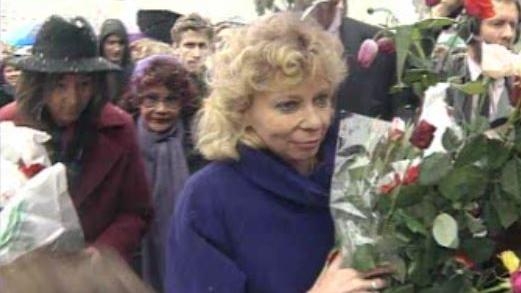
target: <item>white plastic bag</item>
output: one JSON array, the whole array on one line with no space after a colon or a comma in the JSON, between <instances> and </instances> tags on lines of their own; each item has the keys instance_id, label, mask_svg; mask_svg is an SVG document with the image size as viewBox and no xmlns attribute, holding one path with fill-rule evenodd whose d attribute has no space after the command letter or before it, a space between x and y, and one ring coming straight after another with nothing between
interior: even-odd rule
<instances>
[{"instance_id":1,"label":"white plastic bag","mask_svg":"<svg viewBox=\"0 0 521 293\"><path fill-rule=\"evenodd\" d=\"M44 145L50 138L47 133L26 127L19 127L10 122L0 122L0 129L0 265L8 264L20 256L41 247L46 246L54 250L72 251L82 249L84 245L83 232L75 208L68 192L66 170L65 165L58 163L52 166Z\"/></svg>"},{"instance_id":2,"label":"white plastic bag","mask_svg":"<svg viewBox=\"0 0 521 293\"><path fill-rule=\"evenodd\" d=\"M20 169L21 166L40 166L44 168L51 165L44 143L51 138L47 133L30 128L16 126L12 121L0 122L0 209L4 206L17 190L27 182L28 178Z\"/></svg>"},{"instance_id":3,"label":"white plastic bag","mask_svg":"<svg viewBox=\"0 0 521 293\"><path fill-rule=\"evenodd\" d=\"M76 212L67 190L65 168L64 164L59 163L43 170L31 179L22 187L15 194L0 213L0 265L11 262L19 256L42 246L51 245L53 249L72 251L82 249L84 245L83 234Z\"/></svg>"}]
</instances>

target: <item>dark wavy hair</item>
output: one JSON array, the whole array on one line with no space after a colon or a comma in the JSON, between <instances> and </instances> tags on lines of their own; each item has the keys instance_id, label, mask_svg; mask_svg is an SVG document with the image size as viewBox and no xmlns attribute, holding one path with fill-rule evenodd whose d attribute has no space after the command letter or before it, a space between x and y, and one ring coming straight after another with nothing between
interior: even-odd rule
<instances>
[{"instance_id":1,"label":"dark wavy hair","mask_svg":"<svg viewBox=\"0 0 521 293\"><path fill-rule=\"evenodd\" d=\"M131 93L125 97L126 101L123 106L127 111L133 114L137 113L139 107L142 101L139 94L152 86L161 85L165 86L173 96L180 100L183 107L194 104L197 91L192 78L189 73L176 58L170 55L153 55L139 61L135 67L131 79Z\"/></svg>"},{"instance_id":2,"label":"dark wavy hair","mask_svg":"<svg viewBox=\"0 0 521 293\"><path fill-rule=\"evenodd\" d=\"M62 143L63 128L56 124L50 112L47 108L45 100L57 86L59 82L67 73L47 73L27 71L23 71L17 85L16 94L18 106L18 112L23 118L23 126L26 126L46 131L52 135L51 141L49 142L50 154L52 162L63 162L67 167L67 176L69 191L73 190L80 177L81 167L83 154L96 142L98 137L97 126L98 119L104 106L108 100L108 87L105 74L101 72L93 73L77 73L87 75L92 77L94 81L93 90L93 95L88 104L76 121L74 134L70 141L64 146Z\"/></svg>"},{"instance_id":3,"label":"dark wavy hair","mask_svg":"<svg viewBox=\"0 0 521 293\"><path fill-rule=\"evenodd\" d=\"M26 71L22 71L17 87L16 93L18 104L18 111L23 115L25 119L31 126L46 130L51 130L56 126L49 112L46 108L44 100L53 90L66 73L61 74ZM106 82L106 78L105 73L80 73L92 76L94 80L94 95L87 106L78 119L85 124L94 124L101 112L101 110L108 100L108 86Z\"/></svg>"}]
</instances>

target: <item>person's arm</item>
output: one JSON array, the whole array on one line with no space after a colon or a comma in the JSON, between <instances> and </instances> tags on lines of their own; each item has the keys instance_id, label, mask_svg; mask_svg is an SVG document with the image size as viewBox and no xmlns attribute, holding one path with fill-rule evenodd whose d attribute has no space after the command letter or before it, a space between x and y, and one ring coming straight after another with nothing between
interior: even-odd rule
<instances>
[{"instance_id":1,"label":"person's arm","mask_svg":"<svg viewBox=\"0 0 521 293\"><path fill-rule=\"evenodd\" d=\"M119 208L113 222L107 228L94 242L94 246L107 246L113 248L121 254L125 259L130 260L134 251L138 246L152 217L152 204L147 181L145 176L144 166L137 143L135 131L130 123L125 126L128 144L128 151L124 156L125 164L123 178L123 183L119 188Z\"/></svg>"},{"instance_id":2,"label":"person's arm","mask_svg":"<svg viewBox=\"0 0 521 293\"><path fill-rule=\"evenodd\" d=\"M225 252L228 248L222 242L222 238L226 238L219 209L214 202L215 194L211 194L211 188L200 186L207 186L208 180L203 180L199 177L189 181L181 195L170 226L169 240L166 247L166 255L165 292L170 293L182 292L187 293L210 292L219 292L236 293L245 292L246 277L236 264Z\"/></svg>"}]
</instances>

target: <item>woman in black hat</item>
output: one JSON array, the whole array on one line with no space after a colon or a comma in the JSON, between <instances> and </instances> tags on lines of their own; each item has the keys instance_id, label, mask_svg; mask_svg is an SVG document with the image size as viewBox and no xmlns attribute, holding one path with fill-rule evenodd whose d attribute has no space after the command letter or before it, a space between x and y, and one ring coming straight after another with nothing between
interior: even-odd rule
<instances>
[{"instance_id":1,"label":"woman in black hat","mask_svg":"<svg viewBox=\"0 0 521 293\"><path fill-rule=\"evenodd\" d=\"M37 35L32 56L24 56L11 59L10 63L21 69L22 73L16 95L18 100L0 109L0 120L12 120L18 125L28 126L46 131L53 136L49 146L49 153L53 162L63 162L67 167L67 175L69 190L79 216L87 243L92 251L97 247L104 246L115 249L128 260L140 241L149 221L152 209L142 161L138 149L134 127L131 117L108 102L105 73L120 69L117 66L98 56L96 38L90 24L82 17L66 20L58 16L52 16L43 25Z\"/></svg>"}]
</instances>

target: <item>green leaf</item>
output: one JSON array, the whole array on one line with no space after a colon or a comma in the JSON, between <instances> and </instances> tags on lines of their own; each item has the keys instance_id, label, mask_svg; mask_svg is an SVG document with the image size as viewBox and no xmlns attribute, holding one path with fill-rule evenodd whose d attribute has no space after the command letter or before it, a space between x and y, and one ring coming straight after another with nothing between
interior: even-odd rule
<instances>
[{"instance_id":1,"label":"green leaf","mask_svg":"<svg viewBox=\"0 0 521 293\"><path fill-rule=\"evenodd\" d=\"M483 135L478 135L465 142L465 144L456 159L455 166L464 166L475 162L480 160L486 156L488 149L487 138Z\"/></svg>"},{"instance_id":2,"label":"green leaf","mask_svg":"<svg viewBox=\"0 0 521 293\"><path fill-rule=\"evenodd\" d=\"M396 72L398 80L398 84L403 84L402 80L405 64L410 47L412 42L411 38L411 34L413 30L413 26L409 25L403 25L405 26L400 26L396 28L395 40L396 50L396 67L397 72Z\"/></svg>"},{"instance_id":3,"label":"green leaf","mask_svg":"<svg viewBox=\"0 0 521 293\"><path fill-rule=\"evenodd\" d=\"M402 283L405 282L407 275L407 267L405 261L401 258L396 256L391 259L390 260L390 265L393 269L393 277Z\"/></svg>"},{"instance_id":4,"label":"green leaf","mask_svg":"<svg viewBox=\"0 0 521 293\"><path fill-rule=\"evenodd\" d=\"M477 263L481 263L490 260L495 251L495 242L487 238L471 238L464 241L461 246L465 252L473 261Z\"/></svg>"},{"instance_id":5,"label":"green leaf","mask_svg":"<svg viewBox=\"0 0 521 293\"><path fill-rule=\"evenodd\" d=\"M417 82L421 82L424 86L428 87L428 86L436 84L439 80L439 79L438 75L425 69L408 69L405 73L403 78L403 82L410 84Z\"/></svg>"},{"instance_id":6,"label":"green leaf","mask_svg":"<svg viewBox=\"0 0 521 293\"><path fill-rule=\"evenodd\" d=\"M488 182L487 174L482 170L474 166L469 165L461 168L454 169L439 182L439 190L444 197L453 201L454 202L458 202L463 199L469 201L481 197L485 190Z\"/></svg>"},{"instance_id":7,"label":"green leaf","mask_svg":"<svg viewBox=\"0 0 521 293\"><path fill-rule=\"evenodd\" d=\"M439 182L440 179L447 175L451 168L451 160L449 155L444 153L434 153L423 160L420 165L420 170L419 183L422 185L431 185Z\"/></svg>"},{"instance_id":8,"label":"green leaf","mask_svg":"<svg viewBox=\"0 0 521 293\"><path fill-rule=\"evenodd\" d=\"M456 276L449 280L443 283L441 287L439 292L463 293L467 293L469 289L464 276L462 275L456 275Z\"/></svg>"},{"instance_id":9,"label":"green leaf","mask_svg":"<svg viewBox=\"0 0 521 293\"><path fill-rule=\"evenodd\" d=\"M408 214L404 211L402 210L401 209L399 213L406 225L409 230L414 233L418 233L425 236L428 234L426 228L421 221L414 217Z\"/></svg>"},{"instance_id":10,"label":"green leaf","mask_svg":"<svg viewBox=\"0 0 521 293\"><path fill-rule=\"evenodd\" d=\"M521 153L521 122L518 122L515 126L515 134L514 147L517 151Z\"/></svg>"},{"instance_id":11,"label":"green leaf","mask_svg":"<svg viewBox=\"0 0 521 293\"><path fill-rule=\"evenodd\" d=\"M403 83L398 83L392 86L389 91L389 94L396 94L401 92L408 88L409 88L409 86L402 82Z\"/></svg>"},{"instance_id":12,"label":"green leaf","mask_svg":"<svg viewBox=\"0 0 521 293\"><path fill-rule=\"evenodd\" d=\"M407 284L405 285L399 286L386 289L385 291L384 289L384 293L413 293L415 292L414 287L415 286L411 284Z\"/></svg>"},{"instance_id":13,"label":"green leaf","mask_svg":"<svg viewBox=\"0 0 521 293\"><path fill-rule=\"evenodd\" d=\"M495 208L501 224L503 228L507 228L511 226L515 222L519 219L519 212L517 209L515 204L501 196L501 191L496 190L499 194L493 196L492 204L494 208Z\"/></svg>"},{"instance_id":14,"label":"green leaf","mask_svg":"<svg viewBox=\"0 0 521 293\"><path fill-rule=\"evenodd\" d=\"M470 233L475 234L480 234L486 232L486 228L482 220L478 218L476 218L471 215L465 212L464 217L465 223Z\"/></svg>"},{"instance_id":15,"label":"green leaf","mask_svg":"<svg viewBox=\"0 0 521 293\"><path fill-rule=\"evenodd\" d=\"M511 155L511 150L502 141L494 139L490 139L492 140L488 140L487 149L486 164L489 169L494 170L503 167Z\"/></svg>"},{"instance_id":16,"label":"green leaf","mask_svg":"<svg viewBox=\"0 0 521 293\"><path fill-rule=\"evenodd\" d=\"M458 224L454 218L448 214L442 213L437 216L434 221L432 231L433 236L435 240L440 246L454 249L458 248L459 244L458 229Z\"/></svg>"},{"instance_id":17,"label":"green leaf","mask_svg":"<svg viewBox=\"0 0 521 293\"><path fill-rule=\"evenodd\" d=\"M445 149L450 152L457 150L459 146L460 146L462 142L456 134L454 130L452 128L448 127L445 131L442 137L442 144Z\"/></svg>"},{"instance_id":18,"label":"green leaf","mask_svg":"<svg viewBox=\"0 0 521 293\"><path fill-rule=\"evenodd\" d=\"M452 87L468 95L475 95L483 93L485 93L486 89L486 86L480 81L471 81L473 82L468 82L464 84L452 83L451 84Z\"/></svg>"},{"instance_id":19,"label":"green leaf","mask_svg":"<svg viewBox=\"0 0 521 293\"><path fill-rule=\"evenodd\" d=\"M456 23L456 21L450 18L447 18L441 17L439 18L431 18L425 19L414 24L415 27L422 30L429 29L436 29L436 28L440 29L442 28Z\"/></svg>"},{"instance_id":20,"label":"green leaf","mask_svg":"<svg viewBox=\"0 0 521 293\"><path fill-rule=\"evenodd\" d=\"M422 253L416 253L415 257L412 257L410 262L408 274L409 276L409 280L415 284L422 286L428 285L431 281L431 275L428 267L425 263L425 261Z\"/></svg>"},{"instance_id":21,"label":"green leaf","mask_svg":"<svg viewBox=\"0 0 521 293\"><path fill-rule=\"evenodd\" d=\"M352 266L355 270L362 271L367 271L376 268L376 264L374 247L369 244L365 244L357 247L353 255L353 262Z\"/></svg>"},{"instance_id":22,"label":"green leaf","mask_svg":"<svg viewBox=\"0 0 521 293\"><path fill-rule=\"evenodd\" d=\"M401 208L411 206L419 203L423 200L423 196L426 192L425 187L414 184L412 185L400 186L399 193L392 195L396 201L396 206Z\"/></svg>"},{"instance_id":23,"label":"green leaf","mask_svg":"<svg viewBox=\"0 0 521 293\"><path fill-rule=\"evenodd\" d=\"M491 233L496 233L503 229L502 228L502 227L497 213L491 202L487 202L483 203L483 212L482 210L483 217L483 221L486 226L488 231Z\"/></svg>"},{"instance_id":24,"label":"green leaf","mask_svg":"<svg viewBox=\"0 0 521 293\"><path fill-rule=\"evenodd\" d=\"M501 180L501 185L503 190L509 194L517 198L521 198L521 161L518 157L514 157L506 164L502 171Z\"/></svg>"},{"instance_id":25,"label":"green leaf","mask_svg":"<svg viewBox=\"0 0 521 293\"><path fill-rule=\"evenodd\" d=\"M407 65L412 68L407 70L405 74L407 74L410 70L417 71L421 71L428 72L432 73L431 69L434 67L433 61L429 59L425 59L414 55L409 55L407 61ZM421 79L416 79L419 80Z\"/></svg>"}]
</instances>

